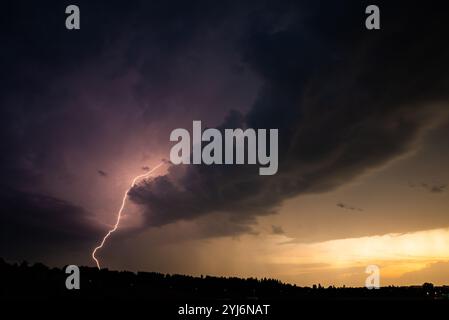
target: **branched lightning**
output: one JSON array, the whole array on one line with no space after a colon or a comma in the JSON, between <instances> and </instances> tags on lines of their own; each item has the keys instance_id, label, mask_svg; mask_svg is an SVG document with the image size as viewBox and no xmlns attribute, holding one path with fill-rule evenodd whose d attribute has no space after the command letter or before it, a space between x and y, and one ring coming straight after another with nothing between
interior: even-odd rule
<instances>
[{"instance_id":1,"label":"branched lightning","mask_svg":"<svg viewBox=\"0 0 449 320\"><path fill-rule=\"evenodd\" d=\"M98 246L93 250L92 255L93 260L95 261L98 268L99 269L100 269L100 265L99 261L95 256L97 251L102 248L105 243L107 239L112 233L116 231L119 225L122 216L122 212L124 209L128 195L128 193L135 185L139 179L145 178L152 174L155 171L165 163L163 162L162 162L149 171L147 173L136 176L132 181L131 185L126 191L122 200L122 203L120 209L119 209L116 222L113 228L107 232L107 233L103 238L99 246Z\"/></svg>"}]
</instances>

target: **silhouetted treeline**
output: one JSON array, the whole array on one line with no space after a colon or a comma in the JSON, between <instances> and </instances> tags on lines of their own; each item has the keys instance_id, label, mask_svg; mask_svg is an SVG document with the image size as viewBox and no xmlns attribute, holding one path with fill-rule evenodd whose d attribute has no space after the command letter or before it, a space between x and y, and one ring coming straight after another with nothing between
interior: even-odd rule
<instances>
[{"instance_id":1,"label":"silhouetted treeline","mask_svg":"<svg viewBox=\"0 0 449 320\"><path fill-rule=\"evenodd\" d=\"M234 278L204 276L198 277L179 275L172 275L150 272L144 272L110 271L106 269L99 270L91 267L80 267L80 290L67 290L65 283L68 276L63 269L55 268L50 268L40 263L30 266L25 262L18 264L9 264L0 258L0 282L2 299L17 299L28 298L32 299L63 298L97 299L108 298L133 299L190 300L227 300L231 299L248 300L268 299L273 300L308 299L449 299L449 286L438 287L428 283L421 286L399 287L383 287L377 290L369 290L365 288L344 288L329 287L325 288L320 285L311 287L301 287L283 283L276 279Z\"/></svg>"}]
</instances>

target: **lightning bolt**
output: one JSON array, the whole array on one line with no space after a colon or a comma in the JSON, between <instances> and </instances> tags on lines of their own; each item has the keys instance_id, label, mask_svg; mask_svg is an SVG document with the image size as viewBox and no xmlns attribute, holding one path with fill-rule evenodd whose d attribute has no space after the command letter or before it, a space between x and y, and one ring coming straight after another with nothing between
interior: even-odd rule
<instances>
[{"instance_id":1,"label":"lightning bolt","mask_svg":"<svg viewBox=\"0 0 449 320\"><path fill-rule=\"evenodd\" d=\"M93 251L92 252L92 257L94 261L95 261L98 268L99 269L100 269L100 265L99 261L96 257L96 252L103 247L107 239L112 233L116 231L119 225L126 202L126 201L128 197L128 192L132 189L130 188L134 187L138 180L148 177L150 175L165 163L161 162L151 170L144 174L139 175L133 178L131 185L126 191L122 200L122 203L117 215L117 219L115 224L113 228L107 232L105 236L103 238L99 246L95 247Z\"/></svg>"}]
</instances>

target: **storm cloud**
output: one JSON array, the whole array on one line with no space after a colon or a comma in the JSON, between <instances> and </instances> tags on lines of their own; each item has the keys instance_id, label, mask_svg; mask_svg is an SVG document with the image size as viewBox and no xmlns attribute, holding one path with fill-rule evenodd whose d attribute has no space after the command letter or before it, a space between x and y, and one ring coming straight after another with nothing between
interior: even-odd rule
<instances>
[{"instance_id":1,"label":"storm cloud","mask_svg":"<svg viewBox=\"0 0 449 320\"><path fill-rule=\"evenodd\" d=\"M279 128L279 171L275 176L261 177L252 166L172 166L166 175L134 187L129 194L133 201L145 207L148 225L160 226L182 220L189 220L213 213L227 213L230 220L245 225L253 225L259 216L275 213L278 206L285 200L301 194L330 191L372 168L380 166L412 149L422 133L436 124L437 120L448 115L442 105L449 100L449 72L446 60L449 53L449 46L442 35L447 26L443 11L410 5L404 13L401 4L382 4L382 31L369 32L363 26L363 4L348 6L346 2L308 5L305 15L301 5L286 4L277 6L278 11L270 11L269 17L262 15L254 17L245 34L245 42L238 48L246 64L264 80L256 101L248 113L232 112L222 124L220 128ZM433 16L424 23L418 23L428 16Z\"/></svg>"},{"instance_id":2,"label":"storm cloud","mask_svg":"<svg viewBox=\"0 0 449 320\"><path fill-rule=\"evenodd\" d=\"M92 223L93 215L84 209L69 202L46 195L23 192L15 190L1 190L0 205L1 243L0 251L2 255L14 258L19 258L25 256L29 258L36 258L43 249L50 251L63 247L72 252L83 248L87 249L96 238L96 234L104 232L104 228L99 227Z\"/></svg>"},{"instance_id":3,"label":"storm cloud","mask_svg":"<svg viewBox=\"0 0 449 320\"><path fill-rule=\"evenodd\" d=\"M31 251L41 244L64 243L66 248L92 246L102 237L104 229L93 217L115 219L116 209L131 176L146 171L169 154L169 132L197 120L222 128L279 128L279 170L275 176L258 176L258 166L170 166L166 175L140 183L129 192L130 199L144 210L143 228L166 225L185 220L196 222L198 231L205 237L258 234L252 229L259 217L274 214L285 200L303 194L327 192L345 184L354 178L413 149L420 136L446 116L449 88L447 25L446 11L434 4L425 8L405 1L381 1L381 30L367 31L364 24L366 1L264 1L252 2L170 1L79 1L81 10L81 30L71 32L64 28L66 0L32 4L27 1L6 1L0 14L2 49L0 53L0 127L2 155L0 161L2 212L2 255L20 255L20 250Z\"/></svg>"}]
</instances>

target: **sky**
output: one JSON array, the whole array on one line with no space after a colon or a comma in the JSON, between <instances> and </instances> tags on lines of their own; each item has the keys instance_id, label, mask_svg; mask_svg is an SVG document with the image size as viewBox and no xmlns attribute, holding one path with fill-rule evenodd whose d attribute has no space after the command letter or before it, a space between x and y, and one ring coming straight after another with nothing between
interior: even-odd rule
<instances>
[{"instance_id":1,"label":"sky","mask_svg":"<svg viewBox=\"0 0 449 320\"><path fill-rule=\"evenodd\" d=\"M115 223L124 195L128 196L119 226L98 253L102 267L116 270L149 271L184 274L275 278L299 285L335 285L364 286L367 265L379 265L382 285L449 284L449 169L449 54L447 14L440 2L416 5L408 1L379 1L381 30L366 30L366 1L109 1L5 1L0 12L0 129L1 133L0 182L0 257L10 261L42 262L56 266L71 264L96 266L90 254ZM279 170L274 176L260 176L255 165L172 165L168 160L171 147L170 132L177 128L191 129L193 120L202 120L203 127L279 129ZM72 3L80 6L81 30L65 29L65 8ZM130 188L132 179L163 163L153 174Z\"/></svg>"}]
</instances>

